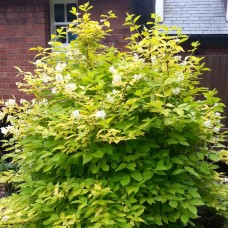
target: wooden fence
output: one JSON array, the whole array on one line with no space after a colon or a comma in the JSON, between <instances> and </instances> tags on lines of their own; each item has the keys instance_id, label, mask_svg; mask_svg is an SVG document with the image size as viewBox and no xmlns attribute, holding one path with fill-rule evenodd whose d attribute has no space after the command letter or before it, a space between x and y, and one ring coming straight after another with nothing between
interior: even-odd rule
<instances>
[{"instance_id":1,"label":"wooden fence","mask_svg":"<svg viewBox=\"0 0 228 228\"><path fill-rule=\"evenodd\" d=\"M228 128L228 55L210 55L205 57L206 67L210 68L211 70L204 73L202 77L201 85L202 85L211 89L216 89L218 92L218 97L220 97L222 101L226 106L225 108L224 115L227 117L223 120L223 124L225 124L225 127Z\"/></svg>"}]
</instances>

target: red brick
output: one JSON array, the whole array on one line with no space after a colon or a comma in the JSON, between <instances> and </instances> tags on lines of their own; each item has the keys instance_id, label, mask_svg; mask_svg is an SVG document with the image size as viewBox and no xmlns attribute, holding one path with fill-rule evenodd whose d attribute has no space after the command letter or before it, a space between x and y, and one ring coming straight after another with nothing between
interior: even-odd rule
<instances>
[{"instance_id":1,"label":"red brick","mask_svg":"<svg viewBox=\"0 0 228 228\"><path fill-rule=\"evenodd\" d=\"M37 53L28 51L29 48L38 46L47 46L47 43L50 38L50 27L49 23L50 19L49 14L49 0L1 0L0 9L0 77L1 89L0 98L9 99L13 93L17 99L26 97L31 99L32 95L26 95L16 89L15 82L21 80L23 76L16 77L18 73L16 69L12 66L18 66L26 71L33 71L34 67L29 62L30 60L34 60L34 55ZM112 46L115 44L119 49L123 50L126 44L123 40L129 32L129 30L122 29L122 25L125 17L125 12L129 10L129 4L130 0L117 0L113 1L101 0L95 0L90 3L94 5L93 13L93 19L100 20L100 14L105 14L108 10L113 9L119 17L112 20L112 27L114 30L111 37L104 41L106 45ZM83 0L79 3L86 2L88 0Z\"/></svg>"}]
</instances>

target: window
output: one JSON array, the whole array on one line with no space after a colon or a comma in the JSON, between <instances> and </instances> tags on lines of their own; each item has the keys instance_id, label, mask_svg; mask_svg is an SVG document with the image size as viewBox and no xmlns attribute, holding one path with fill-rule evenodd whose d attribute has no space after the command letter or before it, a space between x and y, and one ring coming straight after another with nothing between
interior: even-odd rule
<instances>
[{"instance_id":1,"label":"window","mask_svg":"<svg viewBox=\"0 0 228 228\"><path fill-rule=\"evenodd\" d=\"M137 15L141 15L140 20L139 18L138 22L141 26L142 24L144 25L149 21L151 20L151 14L154 13L155 13L160 16L162 21L163 21L163 10L164 0L131 0L131 5L133 14Z\"/></svg>"},{"instance_id":2,"label":"window","mask_svg":"<svg viewBox=\"0 0 228 228\"><path fill-rule=\"evenodd\" d=\"M67 44L72 40L76 38L76 36L69 32L67 32L68 28L68 25L75 19L75 15L74 15L69 12L73 6L77 8L78 4L78 1L76 0L50 0L50 11L51 29L51 34L57 34L57 30L61 28L64 28L65 32L67 33L65 37L60 38L59 42L60 41L65 44Z\"/></svg>"}]
</instances>

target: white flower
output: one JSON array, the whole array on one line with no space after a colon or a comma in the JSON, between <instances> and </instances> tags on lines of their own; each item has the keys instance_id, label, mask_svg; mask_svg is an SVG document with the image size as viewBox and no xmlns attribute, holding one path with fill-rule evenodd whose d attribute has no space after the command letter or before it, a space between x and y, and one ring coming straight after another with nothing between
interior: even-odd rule
<instances>
[{"instance_id":1,"label":"white flower","mask_svg":"<svg viewBox=\"0 0 228 228\"><path fill-rule=\"evenodd\" d=\"M112 66L108 68L110 69L109 70L112 74L116 74L117 73L116 69Z\"/></svg>"},{"instance_id":2,"label":"white flower","mask_svg":"<svg viewBox=\"0 0 228 228\"><path fill-rule=\"evenodd\" d=\"M47 74L42 74L42 80L44 83L48 83L49 81L49 76L48 78Z\"/></svg>"},{"instance_id":3,"label":"white flower","mask_svg":"<svg viewBox=\"0 0 228 228\"><path fill-rule=\"evenodd\" d=\"M218 103L214 103L214 107L218 106Z\"/></svg>"},{"instance_id":4,"label":"white flower","mask_svg":"<svg viewBox=\"0 0 228 228\"><path fill-rule=\"evenodd\" d=\"M13 99L8 99L5 103L6 106L11 106L15 105L16 101Z\"/></svg>"},{"instance_id":5,"label":"white flower","mask_svg":"<svg viewBox=\"0 0 228 228\"><path fill-rule=\"evenodd\" d=\"M216 127L214 127L213 130L215 132L219 132L220 130L220 128Z\"/></svg>"},{"instance_id":6,"label":"white flower","mask_svg":"<svg viewBox=\"0 0 228 228\"><path fill-rule=\"evenodd\" d=\"M65 81L64 80L64 79L62 75L61 74L57 74L56 77L56 81L60 83Z\"/></svg>"},{"instance_id":7,"label":"white flower","mask_svg":"<svg viewBox=\"0 0 228 228\"><path fill-rule=\"evenodd\" d=\"M64 77L65 79L65 81L69 81L71 78L70 74L68 74Z\"/></svg>"},{"instance_id":8,"label":"white flower","mask_svg":"<svg viewBox=\"0 0 228 228\"><path fill-rule=\"evenodd\" d=\"M134 53L134 60L139 60L139 57L137 53Z\"/></svg>"},{"instance_id":9,"label":"white flower","mask_svg":"<svg viewBox=\"0 0 228 228\"><path fill-rule=\"evenodd\" d=\"M115 74L113 78L112 84L116 84L120 82L121 82L121 76L116 74Z\"/></svg>"},{"instance_id":10,"label":"white flower","mask_svg":"<svg viewBox=\"0 0 228 228\"><path fill-rule=\"evenodd\" d=\"M6 221L10 218L6 215L4 215L1 220L4 221Z\"/></svg>"},{"instance_id":11,"label":"white flower","mask_svg":"<svg viewBox=\"0 0 228 228\"><path fill-rule=\"evenodd\" d=\"M212 127L211 126L211 121L209 120L206 121L205 120L203 125L208 128Z\"/></svg>"},{"instance_id":12,"label":"white flower","mask_svg":"<svg viewBox=\"0 0 228 228\"><path fill-rule=\"evenodd\" d=\"M39 59L37 60L36 60L35 64L38 65L42 65L42 61Z\"/></svg>"},{"instance_id":13,"label":"white flower","mask_svg":"<svg viewBox=\"0 0 228 228\"><path fill-rule=\"evenodd\" d=\"M52 88L51 91L54 95L55 94L57 93L57 89L56 88Z\"/></svg>"},{"instance_id":14,"label":"white flower","mask_svg":"<svg viewBox=\"0 0 228 228\"><path fill-rule=\"evenodd\" d=\"M68 84L67 85L66 83L65 88L68 92L72 92L73 91L77 88L76 84L72 83Z\"/></svg>"},{"instance_id":15,"label":"white flower","mask_svg":"<svg viewBox=\"0 0 228 228\"><path fill-rule=\"evenodd\" d=\"M184 80L184 76L183 72L176 72L174 73L178 76L176 82L180 82Z\"/></svg>"},{"instance_id":16,"label":"white flower","mask_svg":"<svg viewBox=\"0 0 228 228\"><path fill-rule=\"evenodd\" d=\"M180 93L180 89L181 88L177 87L172 89L172 93L175 95L178 95Z\"/></svg>"},{"instance_id":17,"label":"white flower","mask_svg":"<svg viewBox=\"0 0 228 228\"><path fill-rule=\"evenodd\" d=\"M181 60L181 56L180 55L176 55L175 57L174 55L174 59L177 61Z\"/></svg>"},{"instance_id":18,"label":"white flower","mask_svg":"<svg viewBox=\"0 0 228 228\"><path fill-rule=\"evenodd\" d=\"M151 56L151 63L155 63L156 61L156 56Z\"/></svg>"},{"instance_id":19,"label":"white flower","mask_svg":"<svg viewBox=\"0 0 228 228\"><path fill-rule=\"evenodd\" d=\"M115 95L119 93L119 91L117 90L112 90L112 93Z\"/></svg>"},{"instance_id":20,"label":"white flower","mask_svg":"<svg viewBox=\"0 0 228 228\"><path fill-rule=\"evenodd\" d=\"M136 79L136 81L141 79L142 78L142 74L135 74L133 77L135 81Z\"/></svg>"},{"instance_id":21,"label":"white flower","mask_svg":"<svg viewBox=\"0 0 228 228\"><path fill-rule=\"evenodd\" d=\"M66 66L66 63L58 63L56 67L55 66L56 71L62 72Z\"/></svg>"},{"instance_id":22,"label":"white flower","mask_svg":"<svg viewBox=\"0 0 228 228\"><path fill-rule=\"evenodd\" d=\"M36 104L36 100L34 99L32 99L32 105L35 105Z\"/></svg>"},{"instance_id":23,"label":"white flower","mask_svg":"<svg viewBox=\"0 0 228 228\"><path fill-rule=\"evenodd\" d=\"M106 115L106 114L104 110L99 110L101 111L97 111L95 115L98 119L99 118L104 119Z\"/></svg>"},{"instance_id":24,"label":"white flower","mask_svg":"<svg viewBox=\"0 0 228 228\"><path fill-rule=\"evenodd\" d=\"M176 81L176 82L180 82L184 80L184 76L178 76L177 80Z\"/></svg>"},{"instance_id":25,"label":"white flower","mask_svg":"<svg viewBox=\"0 0 228 228\"><path fill-rule=\"evenodd\" d=\"M1 127L1 133L5 135L9 132L8 131L7 128L3 127Z\"/></svg>"},{"instance_id":26,"label":"white flower","mask_svg":"<svg viewBox=\"0 0 228 228\"><path fill-rule=\"evenodd\" d=\"M22 104L26 103L26 100L24 99L20 99L20 104Z\"/></svg>"},{"instance_id":27,"label":"white flower","mask_svg":"<svg viewBox=\"0 0 228 228\"><path fill-rule=\"evenodd\" d=\"M218 117L222 116L221 115L219 112L215 112L215 116Z\"/></svg>"},{"instance_id":28,"label":"white flower","mask_svg":"<svg viewBox=\"0 0 228 228\"><path fill-rule=\"evenodd\" d=\"M72 112L72 116L75 118L80 118L80 114L79 110L76 110Z\"/></svg>"},{"instance_id":29,"label":"white flower","mask_svg":"<svg viewBox=\"0 0 228 228\"><path fill-rule=\"evenodd\" d=\"M10 125L6 126L8 127L1 127L1 133L5 135L7 135L10 131L14 130L14 127Z\"/></svg>"},{"instance_id":30,"label":"white flower","mask_svg":"<svg viewBox=\"0 0 228 228\"><path fill-rule=\"evenodd\" d=\"M114 103L114 98L109 94L107 94L107 98L110 103Z\"/></svg>"}]
</instances>

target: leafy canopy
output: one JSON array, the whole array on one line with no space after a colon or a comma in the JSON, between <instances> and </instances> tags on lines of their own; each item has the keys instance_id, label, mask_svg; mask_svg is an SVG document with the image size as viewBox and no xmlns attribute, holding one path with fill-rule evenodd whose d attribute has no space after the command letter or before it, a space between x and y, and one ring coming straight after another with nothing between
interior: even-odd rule
<instances>
[{"instance_id":1,"label":"leafy canopy","mask_svg":"<svg viewBox=\"0 0 228 228\"><path fill-rule=\"evenodd\" d=\"M25 80L18 85L20 90L36 97L32 101L22 100L18 103L11 99L5 101L1 118L7 115L9 126L1 129L4 134L13 136L5 144L13 152L3 156L3 160L10 158L19 167L19 171L9 170L1 173L0 183L12 182L17 185L18 192L6 198L0 199L0 225L18 227L127 227L152 227L169 225L184 226L196 219L198 207L204 205L214 208L221 213L226 213L227 199L227 186L221 183L221 176L216 170L215 162L227 157L226 151L220 151L214 148L221 147L223 137L220 132L223 106L215 92L199 86L199 77L206 68L199 58L192 54L199 44L194 42L192 52L184 58L179 55L183 50L180 44L188 39L175 28L169 28L159 23L159 18L153 16L154 22L149 22L150 28L144 28L139 32L138 18L128 14L125 23L133 33L129 38L128 52L120 52L116 48L104 46L101 42L111 31L109 19L116 17L110 10L107 15L103 15L100 22L91 20L89 10L91 6L87 3L79 7L83 13L70 26L69 31L79 36L66 47L57 38L65 35L63 30L59 29L59 35L53 35L49 48L35 48L39 53L36 61L32 62L35 67L35 72L23 72L18 68ZM75 7L71 12L78 16ZM177 35L168 35L175 30Z\"/></svg>"}]
</instances>

